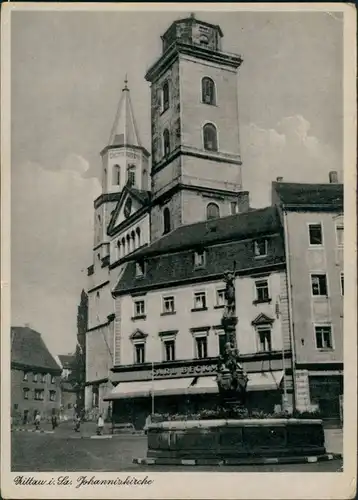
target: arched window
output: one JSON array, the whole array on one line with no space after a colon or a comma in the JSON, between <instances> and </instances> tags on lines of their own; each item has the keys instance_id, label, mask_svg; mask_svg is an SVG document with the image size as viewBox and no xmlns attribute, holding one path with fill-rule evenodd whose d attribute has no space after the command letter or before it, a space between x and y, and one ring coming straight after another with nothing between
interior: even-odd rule
<instances>
[{"instance_id":1,"label":"arched window","mask_svg":"<svg viewBox=\"0 0 358 500\"><path fill-rule=\"evenodd\" d=\"M204 125L203 130L203 135L204 149L210 151L218 151L217 130L215 125L211 123L208 123Z\"/></svg>"},{"instance_id":2,"label":"arched window","mask_svg":"<svg viewBox=\"0 0 358 500\"><path fill-rule=\"evenodd\" d=\"M207 212L206 217L207 215L207 220L211 219L215 219L220 217L220 211L219 206L215 203L209 203L207 206Z\"/></svg>"},{"instance_id":3,"label":"arched window","mask_svg":"<svg viewBox=\"0 0 358 500\"><path fill-rule=\"evenodd\" d=\"M123 256L126 255L127 251L126 253L125 242L125 238L123 237L121 241L122 251Z\"/></svg>"},{"instance_id":4,"label":"arched window","mask_svg":"<svg viewBox=\"0 0 358 500\"><path fill-rule=\"evenodd\" d=\"M210 78L205 76L202 80L202 102L208 104L212 105L216 105L216 98L215 85L214 81Z\"/></svg>"},{"instance_id":5,"label":"arched window","mask_svg":"<svg viewBox=\"0 0 358 500\"><path fill-rule=\"evenodd\" d=\"M162 110L163 112L169 108L169 83L167 82L165 82L162 88Z\"/></svg>"},{"instance_id":6,"label":"arched window","mask_svg":"<svg viewBox=\"0 0 358 500\"><path fill-rule=\"evenodd\" d=\"M136 246L135 233L133 230L131 233L131 247L132 251L136 249Z\"/></svg>"},{"instance_id":7,"label":"arched window","mask_svg":"<svg viewBox=\"0 0 358 500\"><path fill-rule=\"evenodd\" d=\"M120 184L120 167L118 164L114 164L116 165L113 165L112 180L112 185L116 185L119 186Z\"/></svg>"},{"instance_id":8,"label":"arched window","mask_svg":"<svg viewBox=\"0 0 358 500\"><path fill-rule=\"evenodd\" d=\"M170 212L168 207L165 207L163 211L163 225L164 227L163 234L170 232L171 228Z\"/></svg>"},{"instance_id":9,"label":"arched window","mask_svg":"<svg viewBox=\"0 0 358 500\"><path fill-rule=\"evenodd\" d=\"M130 186L134 186L136 182L136 166L133 164L129 164L127 170L127 181Z\"/></svg>"},{"instance_id":10,"label":"arched window","mask_svg":"<svg viewBox=\"0 0 358 500\"><path fill-rule=\"evenodd\" d=\"M170 152L170 136L168 128L163 131L163 144L164 156L167 156Z\"/></svg>"},{"instance_id":11,"label":"arched window","mask_svg":"<svg viewBox=\"0 0 358 500\"><path fill-rule=\"evenodd\" d=\"M128 233L126 237L127 247L127 253L130 253L131 252L130 241L130 237Z\"/></svg>"},{"instance_id":12,"label":"arched window","mask_svg":"<svg viewBox=\"0 0 358 500\"><path fill-rule=\"evenodd\" d=\"M136 230L137 240L137 244L139 248L141 245L141 232L139 227L137 227Z\"/></svg>"}]
</instances>

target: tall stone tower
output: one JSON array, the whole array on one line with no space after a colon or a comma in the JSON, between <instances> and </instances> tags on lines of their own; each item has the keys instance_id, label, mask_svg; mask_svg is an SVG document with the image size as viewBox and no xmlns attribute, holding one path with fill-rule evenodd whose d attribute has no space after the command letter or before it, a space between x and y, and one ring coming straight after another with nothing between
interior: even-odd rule
<instances>
[{"instance_id":1,"label":"tall stone tower","mask_svg":"<svg viewBox=\"0 0 358 500\"><path fill-rule=\"evenodd\" d=\"M235 213L240 207L242 196L237 87L237 73L242 60L240 56L222 52L221 47L222 32L219 26L200 21L192 17L173 22L162 38L162 55L147 72L145 79L151 83L152 184L151 237L152 241L181 225Z\"/></svg>"}]
</instances>

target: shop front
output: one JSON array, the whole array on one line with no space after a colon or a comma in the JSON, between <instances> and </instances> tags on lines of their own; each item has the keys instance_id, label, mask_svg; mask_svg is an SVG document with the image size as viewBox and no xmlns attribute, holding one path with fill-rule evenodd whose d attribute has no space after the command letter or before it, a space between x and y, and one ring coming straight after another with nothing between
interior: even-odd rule
<instances>
[{"instance_id":1,"label":"shop front","mask_svg":"<svg viewBox=\"0 0 358 500\"><path fill-rule=\"evenodd\" d=\"M216 382L216 363L204 362L196 360L170 366L164 366L160 364L134 371L132 367L121 367L119 371L113 374L112 383L116 386L103 398L108 401L112 401L112 417L114 423L131 423L138 429L142 429L149 414L170 414L195 413L201 410L215 408L219 401L218 390ZM283 370L274 370L248 373L247 400L248 407L253 410L272 412L282 401L282 388Z\"/></svg>"},{"instance_id":2,"label":"shop front","mask_svg":"<svg viewBox=\"0 0 358 500\"><path fill-rule=\"evenodd\" d=\"M324 420L342 421L343 419L342 409L343 405L343 374L324 372L318 373L320 372L312 373L309 374L309 387L311 403L316 406Z\"/></svg>"}]
</instances>

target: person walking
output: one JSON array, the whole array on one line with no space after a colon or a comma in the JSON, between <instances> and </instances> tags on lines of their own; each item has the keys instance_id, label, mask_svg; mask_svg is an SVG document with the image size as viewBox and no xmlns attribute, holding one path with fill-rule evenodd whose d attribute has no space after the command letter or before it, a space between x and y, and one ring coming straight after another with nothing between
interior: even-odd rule
<instances>
[{"instance_id":1,"label":"person walking","mask_svg":"<svg viewBox=\"0 0 358 500\"><path fill-rule=\"evenodd\" d=\"M55 429L58 425L57 420L57 416L55 412L54 411L51 417L52 429L55 430Z\"/></svg>"},{"instance_id":2,"label":"person walking","mask_svg":"<svg viewBox=\"0 0 358 500\"><path fill-rule=\"evenodd\" d=\"M80 432L80 427L81 419L79 414L76 414L75 419L75 429L74 427L75 432Z\"/></svg>"},{"instance_id":3,"label":"person walking","mask_svg":"<svg viewBox=\"0 0 358 500\"><path fill-rule=\"evenodd\" d=\"M34 420L35 426L35 430L39 430L40 428L41 417L39 412L37 412L35 416L35 422Z\"/></svg>"},{"instance_id":4,"label":"person walking","mask_svg":"<svg viewBox=\"0 0 358 500\"><path fill-rule=\"evenodd\" d=\"M97 435L102 435L103 431L104 424L104 420L101 413L99 416L97 422Z\"/></svg>"}]
</instances>

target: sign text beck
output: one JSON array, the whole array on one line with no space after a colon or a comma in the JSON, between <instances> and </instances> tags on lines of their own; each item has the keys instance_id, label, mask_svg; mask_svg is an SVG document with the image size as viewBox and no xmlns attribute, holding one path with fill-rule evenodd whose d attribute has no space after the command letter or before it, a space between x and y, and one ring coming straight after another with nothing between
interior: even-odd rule
<instances>
[{"instance_id":1,"label":"sign text beck","mask_svg":"<svg viewBox=\"0 0 358 500\"><path fill-rule=\"evenodd\" d=\"M166 367L154 369L154 378L159 378L185 376L192 376L209 375L215 373L217 368L215 364L210 364L208 365L194 365L175 367Z\"/></svg>"}]
</instances>

